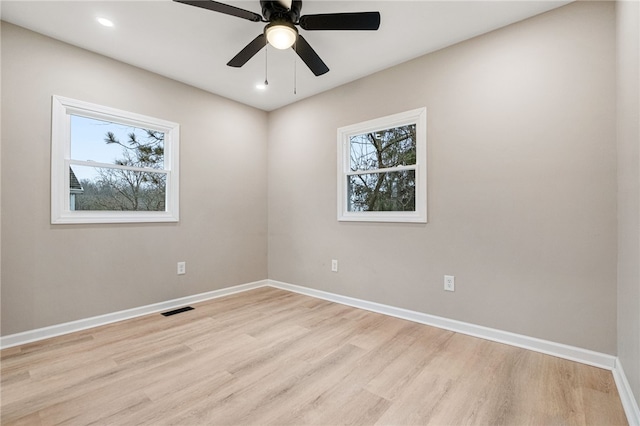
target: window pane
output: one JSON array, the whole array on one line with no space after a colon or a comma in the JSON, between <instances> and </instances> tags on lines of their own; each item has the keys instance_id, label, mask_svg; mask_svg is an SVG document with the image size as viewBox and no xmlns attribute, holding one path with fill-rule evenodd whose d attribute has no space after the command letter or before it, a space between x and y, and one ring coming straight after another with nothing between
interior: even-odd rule
<instances>
[{"instance_id":1,"label":"window pane","mask_svg":"<svg viewBox=\"0 0 640 426\"><path fill-rule=\"evenodd\" d=\"M348 177L348 211L354 212L361 211L415 211L415 170L405 170L396 172L380 173L357 175L352 175Z\"/></svg>"},{"instance_id":2,"label":"window pane","mask_svg":"<svg viewBox=\"0 0 640 426\"><path fill-rule=\"evenodd\" d=\"M165 211L166 183L166 173L145 172L108 168L93 167L73 165L70 171L70 209L80 211L98 210L103 211Z\"/></svg>"},{"instance_id":3,"label":"window pane","mask_svg":"<svg viewBox=\"0 0 640 426\"><path fill-rule=\"evenodd\" d=\"M352 171L371 170L416 164L416 124L407 125L353 136L349 137L350 145L350 168Z\"/></svg>"},{"instance_id":4,"label":"window pane","mask_svg":"<svg viewBox=\"0 0 640 426\"><path fill-rule=\"evenodd\" d=\"M86 117L71 115L71 159L139 167L160 169L164 169L164 133L160 132Z\"/></svg>"}]
</instances>

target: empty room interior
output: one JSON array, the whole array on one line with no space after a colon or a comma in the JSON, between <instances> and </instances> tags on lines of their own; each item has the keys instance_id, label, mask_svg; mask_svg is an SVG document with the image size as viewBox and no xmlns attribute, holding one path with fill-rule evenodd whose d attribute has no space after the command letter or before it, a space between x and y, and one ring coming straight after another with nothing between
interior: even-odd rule
<instances>
[{"instance_id":1,"label":"empty room interior","mask_svg":"<svg viewBox=\"0 0 640 426\"><path fill-rule=\"evenodd\" d=\"M447 425L640 424L640 1L240 1L220 2L158 1L1 1L0 255L1 259L1 420L3 425L102 424L384 424ZM293 38L281 51L275 27L283 26ZM91 143L100 154L80 150Z\"/></svg>"}]
</instances>

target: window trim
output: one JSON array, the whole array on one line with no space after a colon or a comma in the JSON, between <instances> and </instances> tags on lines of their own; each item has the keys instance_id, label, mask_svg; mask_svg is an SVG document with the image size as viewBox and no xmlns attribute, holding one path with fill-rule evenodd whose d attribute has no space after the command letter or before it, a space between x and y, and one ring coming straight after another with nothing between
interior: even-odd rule
<instances>
[{"instance_id":1,"label":"window trim","mask_svg":"<svg viewBox=\"0 0 640 426\"><path fill-rule=\"evenodd\" d=\"M54 95L52 101L51 168L51 224L124 223L167 222L179 222L179 124L143 115L91 103ZM84 162L71 159L71 142L70 137L71 115L79 116L118 123L163 132L165 136L164 141L164 168L152 171L166 174L166 211L86 211L70 210L70 178L69 167L73 164L88 165ZM119 165L107 164L108 168L119 168ZM94 166L106 166L101 163L89 163Z\"/></svg>"},{"instance_id":2,"label":"window trim","mask_svg":"<svg viewBox=\"0 0 640 426\"><path fill-rule=\"evenodd\" d=\"M338 128L337 133L337 215L338 221L392 222L427 223L427 170L426 107L420 108ZM348 211L348 178L350 174L357 174L361 172L353 173L350 169L350 137L369 132L384 130L410 124L416 124L416 166L401 166L393 168L385 169L386 173L403 170L415 170L416 182L416 210L411 212L395 211L356 212ZM379 173L380 169L364 173Z\"/></svg>"}]
</instances>

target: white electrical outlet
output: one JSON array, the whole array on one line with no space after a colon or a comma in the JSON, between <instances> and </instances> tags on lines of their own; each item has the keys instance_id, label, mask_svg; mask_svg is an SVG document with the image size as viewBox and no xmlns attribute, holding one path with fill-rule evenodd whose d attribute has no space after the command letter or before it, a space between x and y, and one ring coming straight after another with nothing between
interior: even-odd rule
<instances>
[{"instance_id":1,"label":"white electrical outlet","mask_svg":"<svg viewBox=\"0 0 640 426\"><path fill-rule=\"evenodd\" d=\"M338 260L333 259L331 262L331 271L334 272L338 272Z\"/></svg>"},{"instance_id":2,"label":"white electrical outlet","mask_svg":"<svg viewBox=\"0 0 640 426\"><path fill-rule=\"evenodd\" d=\"M177 263L177 273L178 275L182 275L186 274L186 262L182 261Z\"/></svg>"},{"instance_id":3,"label":"white electrical outlet","mask_svg":"<svg viewBox=\"0 0 640 426\"><path fill-rule=\"evenodd\" d=\"M455 291L455 277L450 275L445 275L444 278L444 290L447 291Z\"/></svg>"}]
</instances>

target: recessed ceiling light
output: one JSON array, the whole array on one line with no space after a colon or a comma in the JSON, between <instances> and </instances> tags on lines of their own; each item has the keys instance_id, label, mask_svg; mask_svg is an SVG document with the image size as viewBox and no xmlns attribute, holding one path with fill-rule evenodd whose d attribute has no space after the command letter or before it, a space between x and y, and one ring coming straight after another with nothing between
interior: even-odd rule
<instances>
[{"instance_id":1,"label":"recessed ceiling light","mask_svg":"<svg viewBox=\"0 0 640 426\"><path fill-rule=\"evenodd\" d=\"M106 27L113 27L114 25L114 23L110 20L106 18L102 17L98 17L97 20L100 24Z\"/></svg>"}]
</instances>

